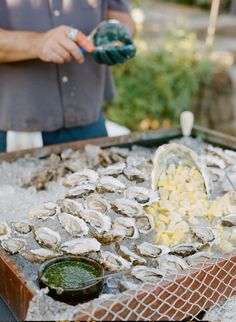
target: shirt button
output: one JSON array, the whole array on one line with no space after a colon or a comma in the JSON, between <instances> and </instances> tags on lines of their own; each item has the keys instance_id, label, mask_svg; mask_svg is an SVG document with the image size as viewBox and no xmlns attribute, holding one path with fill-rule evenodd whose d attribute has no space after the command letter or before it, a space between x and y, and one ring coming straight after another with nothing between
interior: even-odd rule
<instances>
[{"instance_id":1,"label":"shirt button","mask_svg":"<svg viewBox=\"0 0 236 322\"><path fill-rule=\"evenodd\" d=\"M62 82L65 83L67 83L69 79L68 78L67 76L63 76L62 78Z\"/></svg>"},{"instance_id":2,"label":"shirt button","mask_svg":"<svg viewBox=\"0 0 236 322\"><path fill-rule=\"evenodd\" d=\"M53 14L55 14L53 15L57 17L60 16L60 14L61 14L59 10L54 10Z\"/></svg>"}]
</instances>

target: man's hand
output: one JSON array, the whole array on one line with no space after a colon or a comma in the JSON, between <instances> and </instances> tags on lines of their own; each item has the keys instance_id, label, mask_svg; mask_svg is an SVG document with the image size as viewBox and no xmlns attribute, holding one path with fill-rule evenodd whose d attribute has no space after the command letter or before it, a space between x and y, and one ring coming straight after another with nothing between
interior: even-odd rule
<instances>
[{"instance_id":1,"label":"man's hand","mask_svg":"<svg viewBox=\"0 0 236 322\"><path fill-rule=\"evenodd\" d=\"M68 38L68 34L70 30L70 27L62 25L62 26L57 27L46 32L37 34L35 41L36 54L38 58L45 62L49 62L58 64L62 64L67 63L74 59L79 63L84 63L84 55L74 41Z\"/></svg>"},{"instance_id":2,"label":"man's hand","mask_svg":"<svg viewBox=\"0 0 236 322\"><path fill-rule=\"evenodd\" d=\"M100 49L95 51L93 55L96 61L101 64L113 65L123 63L127 60L135 56L136 52L136 48L133 42L132 37L127 27L120 23L115 21L105 21L98 25L98 26L95 34L93 40L96 47L104 46L104 49ZM111 47L107 46L108 44L116 41L120 42L124 45Z\"/></svg>"}]
</instances>

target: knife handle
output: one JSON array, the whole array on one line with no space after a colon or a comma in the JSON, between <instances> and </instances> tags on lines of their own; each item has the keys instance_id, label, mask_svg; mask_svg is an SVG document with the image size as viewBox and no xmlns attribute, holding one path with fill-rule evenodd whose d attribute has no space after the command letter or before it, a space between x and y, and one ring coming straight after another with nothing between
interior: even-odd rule
<instances>
[{"instance_id":1,"label":"knife handle","mask_svg":"<svg viewBox=\"0 0 236 322\"><path fill-rule=\"evenodd\" d=\"M95 48L95 47L91 41L87 38L85 34L84 34L80 31L78 31L76 37L75 41L80 48L83 54L90 54L94 52Z\"/></svg>"}]
</instances>

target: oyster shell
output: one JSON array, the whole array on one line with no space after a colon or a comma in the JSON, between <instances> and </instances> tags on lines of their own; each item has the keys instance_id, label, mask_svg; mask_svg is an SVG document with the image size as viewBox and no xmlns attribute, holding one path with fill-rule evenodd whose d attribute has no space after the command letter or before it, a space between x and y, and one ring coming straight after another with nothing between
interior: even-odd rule
<instances>
[{"instance_id":1,"label":"oyster shell","mask_svg":"<svg viewBox=\"0 0 236 322\"><path fill-rule=\"evenodd\" d=\"M132 217L139 217L144 215L145 213L142 206L136 202L136 201L124 198L120 199L115 200L117 201L112 202L112 208L116 213L121 214L125 216Z\"/></svg>"},{"instance_id":2,"label":"oyster shell","mask_svg":"<svg viewBox=\"0 0 236 322\"><path fill-rule=\"evenodd\" d=\"M58 218L61 225L71 236L76 237L80 237L88 234L89 230L89 229L84 220L69 214L65 213L62 213L58 215Z\"/></svg>"},{"instance_id":3,"label":"oyster shell","mask_svg":"<svg viewBox=\"0 0 236 322\"><path fill-rule=\"evenodd\" d=\"M79 239L74 239L66 242L62 244L60 249L64 252L69 254L76 255L84 255L88 254L92 252L97 252L100 250L101 244L94 238L77 238Z\"/></svg>"},{"instance_id":4,"label":"oyster shell","mask_svg":"<svg viewBox=\"0 0 236 322\"><path fill-rule=\"evenodd\" d=\"M148 205L159 200L160 200L160 196L158 192L143 187L131 186L129 187L128 187L126 192L125 193L126 198L135 200L143 205Z\"/></svg>"},{"instance_id":5,"label":"oyster shell","mask_svg":"<svg viewBox=\"0 0 236 322\"><path fill-rule=\"evenodd\" d=\"M118 282L118 286L120 291L123 292L127 291L128 290L132 290L136 289L141 286L142 282L133 278L125 278L127 279L123 279L119 281Z\"/></svg>"},{"instance_id":6,"label":"oyster shell","mask_svg":"<svg viewBox=\"0 0 236 322\"><path fill-rule=\"evenodd\" d=\"M196 243L194 244L178 244L174 246L171 247L169 254L174 255L176 255L182 257L186 257L194 254L202 248L204 246L201 244Z\"/></svg>"},{"instance_id":7,"label":"oyster shell","mask_svg":"<svg viewBox=\"0 0 236 322\"><path fill-rule=\"evenodd\" d=\"M99 168L98 170L98 174L99 172L100 176L112 176L116 177L121 174L123 173L123 171L126 167L126 163L122 162L117 162L105 168Z\"/></svg>"},{"instance_id":8,"label":"oyster shell","mask_svg":"<svg viewBox=\"0 0 236 322\"><path fill-rule=\"evenodd\" d=\"M44 221L51 217L55 216L57 212L57 205L54 203L49 202L44 204L40 207L38 208L34 208L29 211L28 215L30 218L34 218L43 220Z\"/></svg>"},{"instance_id":9,"label":"oyster shell","mask_svg":"<svg viewBox=\"0 0 236 322\"><path fill-rule=\"evenodd\" d=\"M159 179L161 174L166 171L169 165L174 163L175 164L182 164L191 167L197 168L200 172L204 180L206 192L210 200L212 193L212 185L210 180L210 176L207 169L205 165L195 152L181 144L172 143L170 144L166 144L161 146L156 150L153 162L153 169L151 175L151 185L153 190L157 189Z\"/></svg>"},{"instance_id":10,"label":"oyster shell","mask_svg":"<svg viewBox=\"0 0 236 322\"><path fill-rule=\"evenodd\" d=\"M98 195L96 194L92 194L86 198L85 204L87 208L93 210L98 211L105 214L105 213L111 209L111 205L110 204L106 199L102 198Z\"/></svg>"},{"instance_id":11,"label":"oyster shell","mask_svg":"<svg viewBox=\"0 0 236 322\"><path fill-rule=\"evenodd\" d=\"M172 273L177 273L182 271L188 268L188 265L185 260L179 257L171 255L163 255L159 257L157 261L158 261L159 266L162 271L166 271Z\"/></svg>"},{"instance_id":12,"label":"oyster shell","mask_svg":"<svg viewBox=\"0 0 236 322\"><path fill-rule=\"evenodd\" d=\"M212 243L216 238L215 234L212 228L210 227L191 227L191 230L194 236L197 240L199 242L205 244L203 245L207 244Z\"/></svg>"},{"instance_id":13,"label":"oyster shell","mask_svg":"<svg viewBox=\"0 0 236 322\"><path fill-rule=\"evenodd\" d=\"M13 222L12 225L16 233L20 235L28 235L32 230L33 226L30 224L26 222L20 221L22 222Z\"/></svg>"},{"instance_id":14,"label":"oyster shell","mask_svg":"<svg viewBox=\"0 0 236 322\"><path fill-rule=\"evenodd\" d=\"M87 183L94 183L98 180L99 176L97 172L93 170L89 169L86 169L79 171L72 174L65 178L63 184L67 187L73 187Z\"/></svg>"},{"instance_id":15,"label":"oyster shell","mask_svg":"<svg viewBox=\"0 0 236 322\"><path fill-rule=\"evenodd\" d=\"M126 237L131 239L135 239L139 238L139 233L137 228L136 225L135 219L133 218L118 217L113 221L113 225L112 226L114 230L117 230L122 232L125 236Z\"/></svg>"},{"instance_id":16,"label":"oyster shell","mask_svg":"<svg viewBox=\"0 0 236 322\"><path fill-rule=\"evenodd\" d=\"M134 265L143 265L147 262L145 258L139 256L130 250L125 246L121 245L118 243L116 243L115 246L116 252L125 259L132 263Z\"/></svg>"},{"instance_id":17,"label":"oyster shell","mask_svg":"<svg viewBox=\"0 0 236 322\"><path fill-rule=\"evenodd\" d=\"M123 258L108 251L100 251L99 257L99 261L104 265L105 269L112 272L117 272L130 269L132 264Z\"/></svg>"},{"instance_id":18,"label":"oyster shell","mask_svg":"<svg viewBox=\"0 0 236 322\"><path fill-rule=\"evenodd\" d=\"M34 263L41 263L49 259L50 259L61 256L62 254L61 252L50 249L40 248L39 249L25 250L20 251L20 255L27 260Z\"/></svg>"},{"instance_id":19,"label":"oyster shell","mask_svg":"<svg viewBox=\"0 0 236 322\"><path fill-rule=\"evenodd\" d=\"M84 209L80 214L81 218L82 218L88 223L95 229L100 233L108 232L111 228L111 218L97 211L88 209Z\"/></svg>"},{"instance_id":20,"label":"oyster shell","mask_svg":"<svg viewBox=\"0 0 236 322\"><path fill-rule=\"evenodd\" d=\"M95 190L95 185L90 183L88 184L83 184L79 186L77 186L71 189L66 193L65 197L68 198L80 198L84 196L86 196L94 192Z\"/></svg>"},{"instance_id":21,"label":"oyster shell","mask_svg":"<svg viewBox=\"0 0 236 322\"><path fill-rule=\"evenodd\" d=\"M16 238L10 238L12 239L4 240L2 241L1 245L5 251L6 251L11 254L11 255L16 254L21 250L25 248L27 244L26 241L27 240Z\"/></svg>"},{"instance_id":22,"label":"oyster shell","mask_svg":"<svg viewBox=\"0 0 236 322\"><path fill-rule=\"evenodd\" d=\"M154 220L152 216L148 214L141 216L136 218L136 225L140 234L147 234L153 230L155 225L154 222Z\"/></svg>"},{"instance_id":23,"label":"oyster shell","mask_svg":"<svg viewBox=\"0 0 236 322\"><path fill-rule=\"evenodd\" d=\"M199 264L203 264L208 261L210 260L217 259L217 255L216 255L212 253L206 252L199 252L195 254L187 257L186 260L189 265L193 266Z\"/></svg>"},{"instance_id":24,"label":"oyster shell","mask_svg":"<svg viewBox=\"0 0 236 322\"><path fill-rule=\"evenodd\" d=\"M134 248L139 255L148 257L152 258L156 258L161 255L169 253L170 249L169 247L162 245L157 245L146 242L142 242L144 243L138 245L134 245Z\"/></svg>"},{"instance_id":25,"label":"oyster shell","mask_svg":"<svg viewBox=\"0 0 236 322\"><path fill-rule=\"evenodd\" d=\"M0 221L0 241L7 239L8 239L11 233L11 230L7 223Z\"/></svg>"},{"instance_id":26,"label":"oyster shell","mask_svg":"<svg viewBox=\"0 0 236 322\"><path fill-rule=\"evenodd\" d=\"M59 234L51 229L46 227L40 227L34 229L34 233L35 239L38 243L40 245L43 247L55 249L59 246L61 242L61 238Z\"/></svg>"},{"instance_id":27,"label":"oyster shell","mask_svg":"<svg viewBox=\"0 0 236 322\"><path fill-rule=\"evenodd\" d=\"M146 179L141 170L139 170L139 169L132 166L130 166L126 168L123 172L126 178L130 181L134 181L138 183L141 183L145 181Z\"/></svg>"},{"instance_id":28,"label":"oyster shell","mask_svg":"<svg viewBox=\"0 0 236 322\"><path fill-rule=\"evenodd\" d=\"M236 212L235 214L231 214L223 217L222 219L221 217L221 224L224 226L229 227L236 226Z\"/></svg>"},{"instance_id":29,"label":"oyster shell","mask_svg":"<svg viewBox=\"0 0 236 322\"><path fill-rule=\"evenodd\" d=\"M164 276L164 272L163 272L159 269L155 268L151 268L146 266L139 265L141 266L137 266L133 267L132 272L131 270L131 275L145 283L158 283Z\"/></svg>"},{"instance_id":30,"label":"oyster shell","mask_svg":"<svg viewBox=\"0 0 236 322\"><path fill-rule=\"evenodd\" d=\"M119 180L110 176L105 176L101 178L100 178L99 182L97 185L96 189L98 193L122 193L126 188L126 186Z\"/></svg>"},{"instance_id":31,"label":"oyster shell","mask_svg":"<svg viewBox=\"0 0 236 322\"><path fill-rule=\"evenodd\" d=\"M59 200L58 203L60 207L62 212L68 213L72 215L79 216L80 212L84 209L82 204L79 201L71 199L61 199L63 200Z\"/></svg>"},{"instance_id":32,"label":"oyster shell","mask_svg":"<svg viewBox=\"0 0 236 322\"><path fill-rule=\"evenodd\" d=\"M103 234L101 234L97 232L93 232L92 231L91 236L97 239L100 243L104 245L111 244L111 243L119 241L125 238L125 234L124 231L120 230L117 230L113 229L108 232Z\"/></svg>"}]
</instances>

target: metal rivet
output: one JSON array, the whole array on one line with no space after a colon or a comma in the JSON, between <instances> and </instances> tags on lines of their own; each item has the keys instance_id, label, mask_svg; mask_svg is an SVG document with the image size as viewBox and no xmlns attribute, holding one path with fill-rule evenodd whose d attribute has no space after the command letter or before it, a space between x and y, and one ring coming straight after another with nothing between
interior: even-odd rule
<instances>
[{"instance_id":1,"label":"metal rivet","mask_svg":"<svg viewBox=\"0 0 236 322\"><path fill-rule=\"evenodd\" d=\"M55 17L56 16L57 17L61 15L59 14L61 14L59 10L55 10L53 13Z\"/></svg>"},{"instance_id":2,"label":"metal rivet","mask_svg":"<svg viewBox=\"0 0 236 322\"><path fill-rule=\"evenodd\" d=\"M62 78L62 82L65 83L67 83L69 79L68 78L67 76L63 76Z\"/></svg>"}]
</instances>

